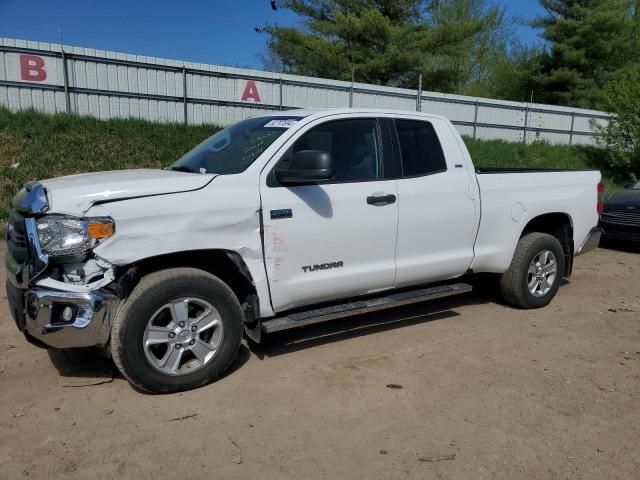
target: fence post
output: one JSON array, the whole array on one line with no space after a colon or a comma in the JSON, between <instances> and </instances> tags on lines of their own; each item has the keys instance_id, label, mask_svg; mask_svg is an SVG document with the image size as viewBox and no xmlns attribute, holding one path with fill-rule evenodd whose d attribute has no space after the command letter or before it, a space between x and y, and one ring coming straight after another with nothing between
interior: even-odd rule
<instances>
[{"instance_id":1,"label":"fence post","mask_svg":"<svg viewBox=\"0 0 640 480\"><path fill-rule=\"evenodd\" d=\"M418 81L418 88L416 100L416 111L421 111L421 105L422 85L422 74L419 74Z\"/></svg>"},{"instance_id":2,"label":"fence post","mask_svg":"<svg viewBox=\"0 0 640 480\"><path fill-rule=\"evenodd\" d=\"M349 108L353 107L353 99L354 87L355 71L355 67L352 67L352 72L350 89L349 98Z\"/></svg>"},{"instance_id":3,"label":"fence post","mask_svg":"<svg viewBox=\"0 0 640 480\"><path fill-rule=\"evenodd\" d=\"M279 83L279 110L283 110L283 80L280 76Z\"/></svg>"},{"instance_id":4,"label":"fence post","mask_svg":"<svg viewBox=\"0 0 640 480\"><path fill-rule=\"evenodd\" d=\"M528 120L529 112L529 104L526 104L525 112L524 127L523 138L523 142L526 146L527 142Z\"/></svg>"},{"instance_id":5,"label":"fence post","mask_svg":"<svg viewBox=\"0 0 640 480\"><path fill-rule=\"evenodd\" d=\"M569 137L569 145L572 145L574 128L575 114L575 113L576 112L572 111L571 116L571 121Z\"/></svg>"},{"instance_id":6,"label":"fence post","mask_svg":"<svg viewBox=\"0 0 640 480\"><path fill-rule=\"evenodd\" d=\"M476 99L475 104L474 118L473 129L473 139L476 139L477 125L478 113L479 105L479 101L477 100Z\"/></svg>"},{"instance_id":7,"label":"fence post","mask_svg":"<svg viewBox=\"0 0 640 480\"><path fill-rule=\"evenodd\" d=\"M61 48L63 71L64 92L65 98L66 112L69 113L71 112L70 96L69 87L68 75L67 64L67 59L63 46Z\"/></svg>"},{"instance_id":8,"label":"fence post","mask_svg":"<svg viewBox=\"0 0 640 480\"><path fill-rule=\"evenodd\" d=\"M184 124L186 125L188 124L187 101L187 76L186 67L184 66L182 67L183 85L183 108Z\"/></svg>"}]
</instances>

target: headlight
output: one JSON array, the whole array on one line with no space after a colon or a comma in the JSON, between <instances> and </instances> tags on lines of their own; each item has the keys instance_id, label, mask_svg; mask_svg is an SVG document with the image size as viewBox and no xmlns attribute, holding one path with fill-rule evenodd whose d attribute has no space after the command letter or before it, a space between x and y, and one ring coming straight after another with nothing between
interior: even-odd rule
<instances>
[{"instance_id":1,"label":"headlight","mask_svg":"<svg viewBox=\"0 0 640 480\"><path fill-rule=\"evenodd\" d=\"M115 225L112 219L107 217L83 218L50 215L37 220L37 227L40 244L44 252L51 256L72 256L84 254L97 243L98 239L107 238L113 235L115 229Z\"/></svg>"}]
</instances>

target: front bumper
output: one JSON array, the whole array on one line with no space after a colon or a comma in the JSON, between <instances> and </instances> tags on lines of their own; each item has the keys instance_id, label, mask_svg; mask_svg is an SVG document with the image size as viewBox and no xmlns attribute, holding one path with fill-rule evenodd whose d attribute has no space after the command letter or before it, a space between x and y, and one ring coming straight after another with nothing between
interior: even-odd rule
<instances>
[{"instance_id":1,"label":"front bumper","mask_svg":"<svg viewBox=\"0 0 640 480\"><path fill-rule=\"evenodd\" d=\"M104 346L109 342L112 318L118 301L116 296L105 290L79 293L39 288L38 287L27 290L20 289L8 281L6 287L11 312L18 327L32 343L41 344L47 347L66 348ZM68 306L72 315L68 321L63 318L63 312Z\"/></svg>"},{"instance_id":2,"label":"front bumper","mask_svg":"<svg viewBox=\"0 0 640 480\"><path fill-rule=\"evenodd\" d=\"M601 239L602 233L600 226L596 226L591 229L582 245L579 247L575 253L575 257L576 256L582 255L591 251L598 247Z\"/></svg>"},{"instance_id":3,"label":"front bumper","mask_svg":"<svg viewBox=\"0 0 640 480\"><path fill-rule=\"evenodd\" d=\"M632 226L625 224L618 224L601 220L602 234L605 238L619 240L634 242L640 242L640 226Z\"/></svg>"},{"instance_id":4,"label":"front bumper","mask_svg":"<svg viewBox=\"0 0 640 480\"><path fill-rule=\"evenodd\" d=\"M104 289L76 292L34 285L35 280L48 268L49 258L42 250L38 238L36 217L49 210L49 206L45 189L40 183L28 183L16 196L13 202L14 208L7 223L7 251L5 257L7 273L6 291L11 313L18 327L31 342L40 346L62 348L104 346L109 341L112 318L119 298Z\"/></svg>"},{"instance_id":5,"label":"front bumper","mask_svg":"<svg viewBox=\"0 0 640 480\"><path fill-rule=\"evenodd\" d=\"M640 242L640 211L632 205L623 206L605 206L605 210L600 214L600 224L603 236L607 238L629 241Z\"/></svg>"}]
</instances>

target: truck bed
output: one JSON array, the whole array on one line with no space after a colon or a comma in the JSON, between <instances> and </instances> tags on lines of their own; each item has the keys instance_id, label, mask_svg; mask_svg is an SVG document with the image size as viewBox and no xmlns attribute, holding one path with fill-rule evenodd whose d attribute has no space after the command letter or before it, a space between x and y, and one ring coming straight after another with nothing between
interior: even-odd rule
<instances>
[{"instance_id":1,"label":"truck bed","mask_svg":"<svg viewBox=\"0 0 640 480\"><path fill-rule=\"evenodd\" d=\"M507 168L476 168L481 204L481 220L474 251L473 272L503 272L509 265L518 240L529 221L541 215L563 215L567 217L572 229L574 248L580 247L587 237L592 227L598 223L597 203L598 199L597 185L601 178L598 170Z\"/></svg>"}]
</instances>

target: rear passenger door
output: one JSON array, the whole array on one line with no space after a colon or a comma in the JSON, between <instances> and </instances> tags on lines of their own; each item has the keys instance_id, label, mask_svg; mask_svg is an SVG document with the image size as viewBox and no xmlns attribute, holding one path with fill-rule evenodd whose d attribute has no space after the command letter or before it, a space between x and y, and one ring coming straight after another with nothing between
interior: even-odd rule
<instances>
[{"instance_id":1,"label":"rear passenger door","mask_svg":"<svg viewBox=\"0 0 640 480\"><path fill-rule=\"evenodd\" d=\"M464 274L468 270L473 258L473 249L478 222L473 173L469 171L458 142L448 123L436 119L396 118L390 123L393 133L395 150L401 169L397 183L399 202L398 242L396 248L396 287L412 285L451 278Z\"/></svg>"}]
</instances>

